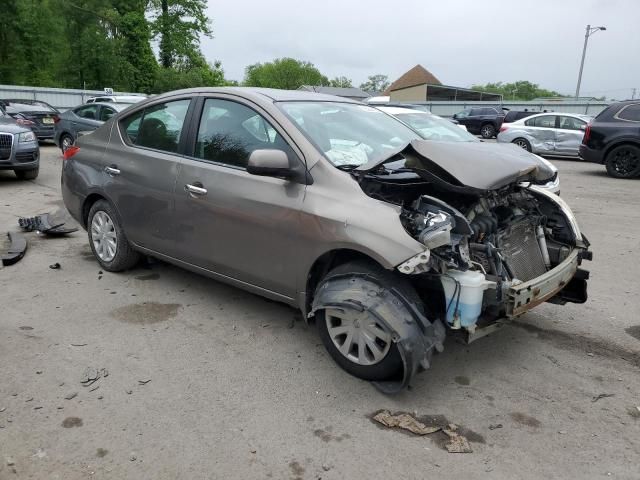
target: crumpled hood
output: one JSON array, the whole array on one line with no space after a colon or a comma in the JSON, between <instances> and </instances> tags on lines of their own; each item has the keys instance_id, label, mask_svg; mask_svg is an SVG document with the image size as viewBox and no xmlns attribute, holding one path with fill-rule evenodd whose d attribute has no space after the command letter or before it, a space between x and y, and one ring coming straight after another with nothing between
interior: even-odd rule
<instances>
[{"instance_id":1,"label":"crumpled hood","mask_svg":"<svg viewBox=\"0 0 640 480\"><path fill-rule=\"evenodd\" d=\"M466 187L476 190L493 190L518 182L546 183L556 175L557 171L553 165L515 145L480 142L442 142L423 140L414 140L398 153L405 158L405 167L411 168L419 174L450 184L454 187Z\"/></svg>"}]
</instances>

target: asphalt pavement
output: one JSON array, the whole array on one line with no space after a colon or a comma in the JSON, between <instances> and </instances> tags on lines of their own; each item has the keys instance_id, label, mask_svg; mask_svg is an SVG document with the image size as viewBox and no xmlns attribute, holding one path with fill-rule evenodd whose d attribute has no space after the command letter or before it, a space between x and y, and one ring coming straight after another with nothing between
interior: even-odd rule
<instances>
[{"instance_id":1,"label":"asphalt pavement","mask_svg":"<svg viewBox=\"0 0 640 480\"><path fill-rule=\"evenodd\" d=\"M354 479L490 478L497 479L640 478L640 212L640 180L617 180L607 177L602 166L567 160L552 160L560 170L562 196L572 206L593 248L588 304L560 306L545 304L501 330L468 346L448 339L443 353L434 357L432 369L417 375L411 389L390 397L339 369L326 353L313 326L307 326L296 310L163 263L149 262L121 275L103 272L91 254L84 230L63 238L45 238L29 232L26 257L15 265L0 269L0 479L156 479L195 478ZM17 228L18 217L60 210L60 153L53 146L42 147L41 175L34 181L18 181L11 172L0 172L0 235ZM382 409L409 414L441 424L454 423L470 442L473 453L448 453L443 432L418 436L376 425L370 417Z\"/></svg>"}]
</instances>

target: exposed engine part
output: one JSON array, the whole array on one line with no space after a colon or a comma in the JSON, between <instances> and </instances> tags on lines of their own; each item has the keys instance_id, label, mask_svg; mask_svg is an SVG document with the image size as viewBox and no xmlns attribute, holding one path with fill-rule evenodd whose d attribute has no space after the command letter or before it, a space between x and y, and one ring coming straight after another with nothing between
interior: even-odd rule
<instances>
[{"instance_id":1,"label":"exposed engine part","mask_svg":"<svg viewBox=\"0 0 640 480\"><path fill-rule=\"evenodd\" d=\"M536 229L536 235L546 268L548 269L551 265L550 258L547 246L545 234L544 229L540 224Z\"/></svg>"},{"instance_id":2,"label":"exposed engine part","mask_svg":"<svg viewBox=\"0 0 640 480\"><path fill-rule=\"evenodd\" d=\"M539 218L535 217L525 217L525 218L511 225L498 235L498 246L503 256L505 261L514 277L521 281L527 281L537 277L545 273L547 269L543 255L536 234L536 230L538 226Z\"/></svg>"},{"instance_id":3,"label":"exposed engine part","mask_svg":"<svg viewBox=\"0 0 640 480\"><path fill-rule=\"evenodd\" d=\"M429 271L430 267L429 266L430 254L429 249L409 259L398 266L399 271L406 274L412 274L423 273Z\"/></svg>"}]
</instances>

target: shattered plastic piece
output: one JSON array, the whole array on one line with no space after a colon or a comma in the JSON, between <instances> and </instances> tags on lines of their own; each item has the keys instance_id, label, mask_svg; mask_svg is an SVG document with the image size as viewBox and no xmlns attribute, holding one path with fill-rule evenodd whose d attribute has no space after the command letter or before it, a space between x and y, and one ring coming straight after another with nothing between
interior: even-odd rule
<instances>
[{"instance_id":1,"label":"shattered plastic piece","mask_svg":"<svg viewBox=\"0 0 640 480\"><path fill-rule=\"evenodd\" d=\"M489 425L489 429L491 430L500 429L498 428L503 428L503 425L501 424L491 424L493 425Z\"/></svg>"},{"instance_id":2,"label":"shattered plastic piece","mask_svg":"<svg viewBox=\"0 0 640 480\"><path fill-rule=\"evenodd\" d=\"M143 380L138 380L139 385L145 385L151 381L151 379L147 379Z\"/></svg>"},{"instance_id":3,"label":"shattered plastic piece","mask_svg":"<svg viewBox=\"0 0 640 480\"><path fill-rule=\"evenodd\" d=\"M430 427L420 422L410 415L405 413L393 415L387 410L384 410L377 413L373 418L376 421L387 427L393 428L395 427L407 430L417 435L425 435L437 432L437 431L441 430L441 427Z\"/></svg>"},{"instance_id":4,"label":"shattered plastic piece","mask_svg":"<svg viewBox=\"0 0 640 480\"><path fill-rule=\"evenodd\" d=\"M45 213L47 214L38 215L34 217L23 217L19 218L18 223L21 228L26 231L37 231L48 235L57 236L75 232L79 228L71 227L64 227L65 223L54 223L51 218L50 213Z\"/></svg>"},{"instance_id":5,"label":"shattered plastic piece","mask_svg":"<svg viewBox=\"0 0 640 480\"><path fill-rule=\"evenodd\" d=\"M48 268L52 269L57 270L55 269L60 269L61 267L60 263L57 262L48 266L50 267Z\"/></svg>"},{"instance_id":6,"label":"shattered plastic piece","mask_svg":"<svg viewBox=\"0 0 640 480\"><path fill-rule=\"evenodd\" d=\"M97 369L92 367L87 367L82 375L81 384L86 387L91 385L102 377L106 377L109 375L108 371L104 368Z\"/></svg>"},{"instance_id":7,"label":"shattered plastic piece","mask_svg":"<svg viewBox=\"0 0 640 480\"><path fill-rule=\"evenodd\" d=\"M64 397L66 400L70 400L74 398L78 395L78 392L73 392L69 394L68 394Z\"/></svg>"},{"instance_id":8,"label":"shattered plastic piece","mask_svg":"<svg viewBox=\"0 0 640 480\"><path fill-rule=\"evenodd\" d=\"M2 264L5 266L13 265L19 261L24 257L27 247L27 242L24 236L18 233L14 232L8 232L7 234L9 238L10 245L6 253L1 256Z\"/></svg>"},{"instance_id":9,"label":"shattered plastic piece","mask_svg":"<svg viewBox=\"0 0 640 480\"><path fill-rule=\"evenodd\" d=\"M449 441L445 446L445 447L449 453L472 453L473 451L467 438L457 433L458 427L454 424L450 424L446 427L441 430L449 437Z\"/></svg>"}]
</instances>

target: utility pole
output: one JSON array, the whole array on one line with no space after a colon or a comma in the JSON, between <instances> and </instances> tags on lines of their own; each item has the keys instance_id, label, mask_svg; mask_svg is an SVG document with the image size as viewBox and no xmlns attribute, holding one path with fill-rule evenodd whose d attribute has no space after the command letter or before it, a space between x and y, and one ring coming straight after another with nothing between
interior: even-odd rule
<instances>
[{"instance_id":1,"label":"utility pole","mask_svg":"<svg viewBox=\"0 0 640 480\"><path fill-rule=\"evenodd\" d=\"M632 95L631 99L634 100L635 98L637 89L635 88L633 88L632 91Z\"/></svg>"},{"instance_id":2,"label":"utility pole","mask_svg":"<svg viewBox=\"0 0 640 480\"><path fill-rule=\"evenodd\" d=\"M600 30L605 31L606 27L602 26L596 27L591 27L591 25L587 25L586 28L585 37L582 55L578 78L575 96L576 100L579 96L581 81L586 53L588 42L589 37L596 32Z\"/></svg>"}]
</instances>

